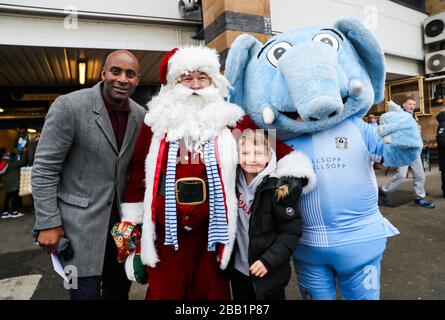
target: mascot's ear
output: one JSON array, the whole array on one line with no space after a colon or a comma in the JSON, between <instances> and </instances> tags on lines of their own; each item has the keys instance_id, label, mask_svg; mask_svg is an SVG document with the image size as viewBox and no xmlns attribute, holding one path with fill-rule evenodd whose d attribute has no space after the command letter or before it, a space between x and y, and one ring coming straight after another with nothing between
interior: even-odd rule
<instances>
[{"instance_id":1,"label":"mascot's ear","mask_svg":"<svg viewBox=\"0 0 445 320\"><path fill-rule=\"evenodd\" d=\"M233 88L230 97L230 102L243 106L244 92L244 76L246 67L252 56L253 56L263 47L262 43L252 36L247 34L244 34L237 37L229 50L225 66L225 70L224 74L232 86Z\"/></svg>"},{"instance_id":2,"label":"mascot's ear","mask_svg":"<svg viewBox=\"0 0 445 320\"><path fill-rule=\"evenodd\" d=\"M384 93L385 73L384 56L382 51L375 38L369 30L356 18L351 17L349 18L342 19L336 22L335 27L343 33L349 40L364 63L371 80L374 90L374 104L380 103L383 99Z\"/></svg>"}]
</instances>

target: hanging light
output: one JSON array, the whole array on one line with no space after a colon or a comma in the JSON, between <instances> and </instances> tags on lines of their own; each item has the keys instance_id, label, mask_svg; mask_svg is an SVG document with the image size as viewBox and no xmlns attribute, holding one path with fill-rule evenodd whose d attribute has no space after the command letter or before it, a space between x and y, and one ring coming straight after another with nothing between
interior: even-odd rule
<instances>
[{"instance_id":1,"label":"hanging light","mask_svg":"<svg viewBox=\"0 0 445 320\"><path fill-rule=\"evenodd\" d=\"M79 83L82 85L84 85L86 80L86 72L87 64L86 60L79 60L78 63L78 75Z\"/></svg>"},{"instance_id":2,"label":"hanging light","mask_svg":"<svg viewBox=\"0 0 445 320\"><path fill-rule=\"evenodd\" d=\"M29 129L31 128L27 129L27 132L30 133L36 133L36 130L34 129Z\"/></svg>"},{"instance_id":3,"label":"hanging light","mask_svg":"<svg viewBox=\"0 0 445 320\"><path fill-rule=\"evenodd\" d=\"M4 109L0 108L0 113L4 112Z\"/></svg>"}]
</instances>

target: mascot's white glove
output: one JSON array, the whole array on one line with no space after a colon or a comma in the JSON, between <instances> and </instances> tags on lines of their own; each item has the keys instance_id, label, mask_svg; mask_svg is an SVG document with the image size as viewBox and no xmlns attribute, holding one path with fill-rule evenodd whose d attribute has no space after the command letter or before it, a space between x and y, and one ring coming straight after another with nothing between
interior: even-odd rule
<instances>
[{"instance_id":1,"label":"mascot's white glove","mask_svg":"<svg viewBox=\"0 0 445 320\"><path fill-rule=\"evenodd\" d=\"M410 113L403 111L401 107L392 101L388 102L388 109L391 110L380 117L380 124L378 128L378 133L383 139L385 143L384 150L384 164L387 166L401 166L410 164L419 156L423 146L423 143L416 122Z\"/></svg>"}]
</instances>

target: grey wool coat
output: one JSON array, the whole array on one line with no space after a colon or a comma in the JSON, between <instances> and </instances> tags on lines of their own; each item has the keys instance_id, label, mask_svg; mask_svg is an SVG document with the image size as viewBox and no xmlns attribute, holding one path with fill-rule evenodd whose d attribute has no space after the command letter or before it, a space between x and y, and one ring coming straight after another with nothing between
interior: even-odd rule
<instances>
[{"instance_id":1,"label":"grey wool coat","mask_svg":"<svg viewBox=\"0 0 445 320\"><path fill-rule=\"evenodd\" d=\"M127 168L133 153L139 131L146 111L130 99L129 104L131 111L128 116L128 122L122 147L118 153L113 129L101 93L101 81L93 87L58 97L50 107L35 155L32 173L32 182L36 221L35 229L40 230L63 226L66 236L71 242L75 256L68 262L62 260L63 264L76 266L79 277L102 275L102 270L107 236L110 231L108 225L114 197L117 193L117 204L119 208L125 189Z\"/></svg>"}]
</instances>

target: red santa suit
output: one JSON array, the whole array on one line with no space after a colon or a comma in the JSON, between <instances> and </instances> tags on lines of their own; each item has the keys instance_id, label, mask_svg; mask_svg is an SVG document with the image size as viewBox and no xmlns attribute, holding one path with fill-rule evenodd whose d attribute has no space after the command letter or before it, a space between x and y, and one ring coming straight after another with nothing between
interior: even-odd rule
<instances>
[{"instance_id":1,"label":"red santa suit","mask_svg":"<svg viewBox=\"0 0 445 320\"><path fill-rule=\"evenodd\" d=\"M236 139L230 130L237 126L243 128L252 125L246 119L241 108L223 100L229 87L226 79L219 72L219 64L216 53L207 48L197 47L181 48L168 61L167 84L161 91L148 105L149 109L140 132L128 173L128 181L122 207L122 221L128 221L142 225L141 250L141 261L147 268L149 285L146 299L204 300L213 299L225 300L230 298L228 274L221 272L228 264L235 239L237 215L237 200L235 192L236 171L238 160ZM216 159L219 177L221 181L227 222L228 242L216 244L216 251L209 251L208 246L209 218L209 198L199 204L183 204L176 202L177 239L178 247L164 244L166 227L165 188L163 180L167 173L169 146L174 141L178 141L180 146L177 156L175 179L190 178L207 180L207 172L202 152L205 141L214 141ZM305 156L292 152L282 164L281 175L307 176L313 184L314 177L311 164ZM193 93L176 81L181 74L196 70L207 73L212 79L212 85ZM291 152L282 144L278 154L282 156ZM295 161L304 165L295 170Z\"/></svg>"}]
</instances>

